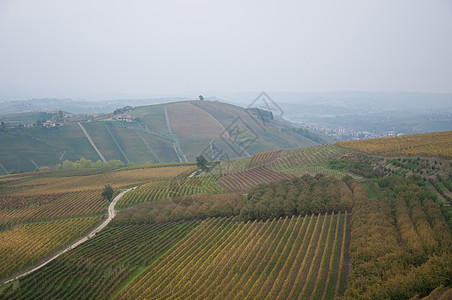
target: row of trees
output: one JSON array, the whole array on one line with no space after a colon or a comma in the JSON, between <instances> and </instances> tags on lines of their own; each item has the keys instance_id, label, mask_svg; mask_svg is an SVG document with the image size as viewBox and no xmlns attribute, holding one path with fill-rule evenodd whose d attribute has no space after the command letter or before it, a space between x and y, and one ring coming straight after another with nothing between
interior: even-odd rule
<instances>
[{"instance_id":1,"label":"row of trees","mask_svg":"<svg viewBox=\"0 0 452 300\"><path fill-rule=\"evenodd\" d=\"M121 210L117 216L113 220L112 225L137 224L146 224L161 223L173 221L200 219L211 217L225 217L238 215L246 200L241 194L217 194L215 195L193 195L171 199L163 200L156 202L147 202L136 205L133 207Z\"/></svg>"},{"instance_id":2,"label":"row of trees","mask_svg":"<svg viewBox=\"0 0 452 300\"><path fill-rule=\"evenodd\" d=\"M447 286L452 283L451 233L438 207L432 200L434 196L429 190L422 186L423 181L416 177L404 178L395 176L382 178L377 181L378 185L369 183L366 190L362 184L352 181L353 198L354 204L352 217L350 254L352 262L352 271L348 279L345 298L362 299L408 299L415 296L426 296L434 289L442 285Z\"/></svg>"},{"instance_id":3,"label":"row of trees","mask_svg":"<svg viewBox=\"0 0 452 300\"><path fill-rule=\"evenodd\" d=\"M251 189L247 197L236 193L212 195L193 195L160 201L143 203L121 211L113 222L119 224L157 223L170 221L200 219L211 217L218 217L239 216L241 221L270 219L299 214L308 214L329 213L335 211L350 211L352 206L352 193L347 184L348 181L354 181L349 177L339 180L333 177L328 177L321 175L314 176L306 175L302 177L268 184L263 184Z\"/></svg>"},{"instance_id":4,"label":"row of trees","mask_svg":"<svg viewBox=\"0 0 452 300\"><path fill-rule=\"evenodd\" d=\"M335 211L350 211L352 206L352 194L346 182L354 180L349 177L339 180L333 177L328 177L321 175L314 176L306 175L302 177L289 180L285 180L275 183L263 184L251 189L247 197L236 193L212 195L193 195L154 202L143 203L121 211L113 222L119 224L157 223L170 221L200 219L211 217L218 217L239 216L240 220L245 221L253 219L258 220L263 220L298 214L308 214L329 213Z\"/></svg>"},{"instance_id":5,"label":"row of trees","mask_svg":"<svg viewBox=\"0 0 452 300\"><path fill-rule=\"evenodd\" d=\"M279 182L261 185L251 189L248 194L248 200L240 213L240 218L244 221L252 219L263 220L298 214L314 214L338 211L349 211L352 207L352 194L346 182L353 180L349 177L339 180L333 177L329 177L319 174L314 177L307 175L289 180L284 180Z\"/></svg>"},{"instance_id":6,"label":"row of trees","mask_svg":"<svg viewBox=\"0 0 452 300\"><path fill-rule=\"evenodd\" d=\"M66 160L61 163L56 165L56 169L59 170L64 170L87 169L91 169L112 168L116 168L121 167L126 165L122 161L118 160L111 160L107 162L104 162L100 160L98 160L94 162L88 159L86 159L82 157L80 160L74 162L72 161Z\"/></svg>"}]
</instances>

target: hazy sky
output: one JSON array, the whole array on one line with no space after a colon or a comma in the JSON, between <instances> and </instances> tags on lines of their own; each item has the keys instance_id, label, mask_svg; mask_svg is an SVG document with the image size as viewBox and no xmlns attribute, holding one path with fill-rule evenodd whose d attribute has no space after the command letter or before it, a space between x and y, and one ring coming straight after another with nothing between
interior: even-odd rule
<instances>
[{"instance_id":1,"label":"hazy sky","mask_svg":"<svg viewBox=\"0 0 452 300\"><path fill-rule=\"evenodd\" d=\"M28 97L94 97L98 94L111 93L157 95L196 95L200 93L213 95L217 92L271 91L290 92L355 90L366 91L403 91L452 92L452 0L351 0L237 1L187 1L116 1L76 0L72 1L0 0L0 99Z\"/></svg>"}]
</instances>

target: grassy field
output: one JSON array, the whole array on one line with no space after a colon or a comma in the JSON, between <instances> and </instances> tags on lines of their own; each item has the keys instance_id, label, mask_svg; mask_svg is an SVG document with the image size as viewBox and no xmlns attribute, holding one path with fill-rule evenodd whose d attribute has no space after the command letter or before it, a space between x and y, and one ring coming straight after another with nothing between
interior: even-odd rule
<instances>
[{"instance_id":1,"label":"grassy field","mask_svg":"<svg viewBox=\"0 0 452 300\"><path fill-rule=\"evenodd\" d=\"M96 161L99 157L91 146L78 125L75 123L69 123L61 128L17 128L6 131L0 131L0 139L2 146L0 149L0 162L6 170L35 170L36 168L31 161L32 160L39 166L56 164L62 161L59 159L77 160L83 157ZM5 174L4 170L0 167L0 174Z\"/></svg>"},{"instance_id":2,"label":"grassy field","mask_svg":"<svg viewBox=\"0 0 452 300\"><path fill-rule=\"evenodd\" d=\"M130 113L131 117L140 118L141 122L144 123L148 130L159 133L169 135L168 129L166 125L164 110L164 104L156 105L137 107Z\"/></svg>"}]
</instances>

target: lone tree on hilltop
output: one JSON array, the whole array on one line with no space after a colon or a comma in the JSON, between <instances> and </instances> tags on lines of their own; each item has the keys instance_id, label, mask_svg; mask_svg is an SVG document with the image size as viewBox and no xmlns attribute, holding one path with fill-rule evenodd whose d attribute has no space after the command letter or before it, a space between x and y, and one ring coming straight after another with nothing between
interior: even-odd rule
<instances>
[{"instance_id":1,"label":"lone tree on hilltop","mask_svg":"<svg viewBox=\"0 0 452 300\"><path fill-rule=\"evenodd\" d=\"M112 198L114 193L114 189L110 186L112 185L106 184L108 185L105 185L104 189L101 195L102 195L103 198L109 200L107 201L111 201Z\"/></svg>"}]
</instances>

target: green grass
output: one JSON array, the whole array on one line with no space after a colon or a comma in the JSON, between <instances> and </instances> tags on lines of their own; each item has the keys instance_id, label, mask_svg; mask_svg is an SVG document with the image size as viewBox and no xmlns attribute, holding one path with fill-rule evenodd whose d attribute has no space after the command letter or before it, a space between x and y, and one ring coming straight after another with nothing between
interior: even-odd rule
<instances>
[{"instance_id":1,"label":"green grass","mask_svg":"<svg viewBox=\"0 0 452 300\"><path fill-rule=\"evenodd\" d=\"M117 159L115 160L120 160L124 161L124 158L108 131L106 127L104 122L84 122L83 125L86 130L99 150L107 161Z\"/></svg>"},{"instance_id":2,"label":"green grass","mask_svg":"<svg viewBox=\"0 0 452 300\"><path fill-rule=\"evenodd\" d=\"M141 122L144 123L148 130L159 133L168 135L170 134L166 125L164 110L164 105L162 104L160 105L156 105L137 107L134 111L130 112L130 115L135 118L140 118Z\"/></svg>"},{"instance_id":3,"label":"green grass","mask_svg":"<svg viewBox=\"0 0 452 300\"><path fill-rule=\"evenodd\" d=\"M371 199L376 199L376 195L374 191L374 187L375 189L376 187L374 184L370 183L365 183L364 185L367 195L368 198Z\"/></svg>"},{"instance_id":4,"label":"green grass","mask_svg":"<svg viewBox=\"0 0 452 300\"><path fill-rule=\"evenodd\" d=\"M98 156L89 143L76 123L69 123L60 128L19 128L11 129L6 132L0 130L0 141L2 146L0 148L0 162L7 170L16 169L27 171L36 169L29 159L33 159L39 166L48 165L53 165L60 162L60 157L64 160L77 160L83 157L93 160L97 160Z\"/></svg>"}]
</instances>

